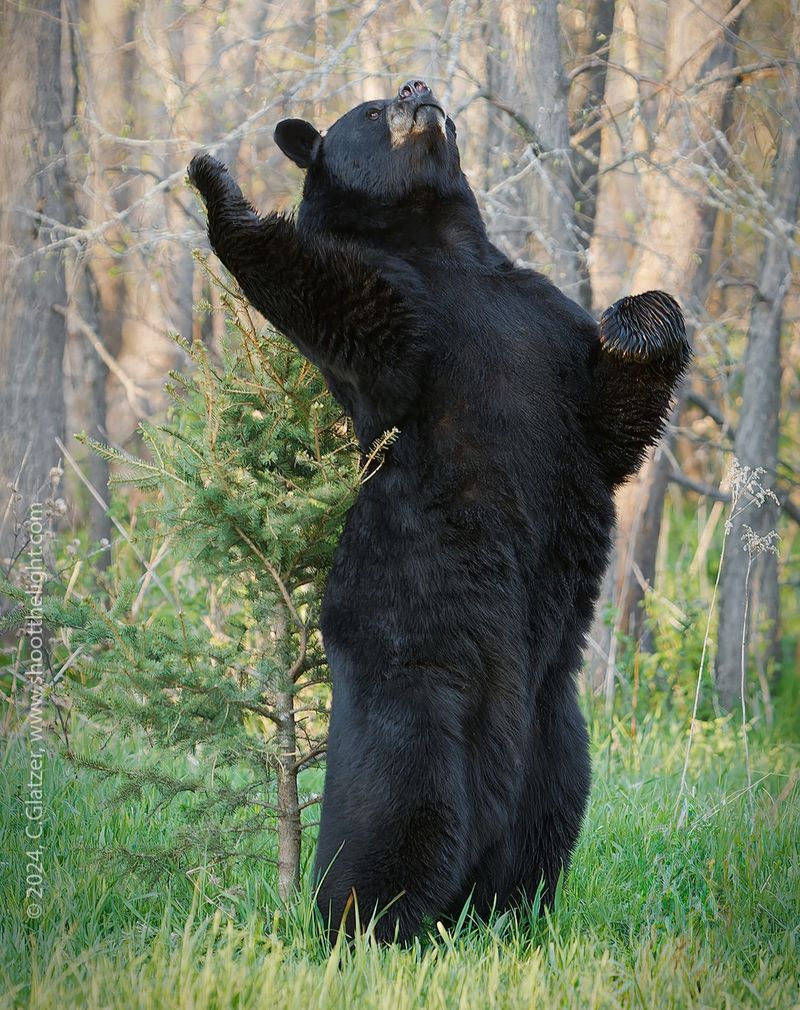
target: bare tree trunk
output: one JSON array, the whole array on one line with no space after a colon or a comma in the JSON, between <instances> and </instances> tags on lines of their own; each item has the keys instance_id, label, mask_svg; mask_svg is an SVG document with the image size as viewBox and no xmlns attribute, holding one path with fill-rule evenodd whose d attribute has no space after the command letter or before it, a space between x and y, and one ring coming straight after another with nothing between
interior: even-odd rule
<instances>
[{"instance_id":1,"label":"bare tree trunk","mask_svg":"<svg viewBox=\"0 0 800 1010\"><path fill-rule=\"evenodd\" d=\"M82 245L77 251L71 249L65 258L67 295L66 314L67 342L64 363L64 389L67 432L86 431L93 439L106 439L106 386L108 370L96 347L104 343L99 323L100 297L85 249ZM65 57L63 78L66 173L67 180L64 192L65 211L69 221L77 224L81 218L81 205L86 200L76 184L80 177L85 155L83 138L75 140L77 131L69 130L79 113L80 63L77 20L71 17L62 37ZM92 542L111 541L112 526L109 514L92 496L87 495L76 475L68 472L66 476L71 501L85 500L85 513L89 521ZM90 482L105 499L109 477L109 463L95 452L85 450ZM104 568L110 560L110 550L95 556L96 567Z\"/></svg>"},{"instance_id":2,"label":"bare tree trunk","mask_svg":"<svg viewBox=\"0 0 800 1010\"><path fill-rule=\"evenodd\" d=\"M502 232L505 222L516 225L520 218L527 221L525 243L511 241L511 255L521 254L542 268L555 283L577 298L586 297L584 281L586 274L575 224L572 166L567 96L568 86L561 59L561 36L556 0L548 0L532 5L515 0L492 6L490 27L489 100L509 116L509 122L524 135L528 145L521 171L526 172L506 198L508 212L497 221Z\"/></svg>"},{"instance_id":3,"label":"bare tree trunk","mask_svg":"<svg viewBox=\"0 0 800 1010\"><path fill-rule=\"evenodd\" d=\"M516 12L522 21L510 25L512 39L516 39L513 52L517 76L540 150L538 154L538 183L535 193L537 200L527 211L536 215L549 247L551 258L549 275L556 284L577 299L582 297L581 282L584 275L575 223L569 122L567 105L568 85L561 59L561 37L557 0L545 0L527 6L523 16L508 4L512 17Z\"/></svg>"},{"instance_id":4,"label":"bare tree trunk","mask_svg":"<svg viewBox=\"0 0 800 1010\"><path fill-rule=\"evenodd\" d=\"M718 166L717 136L724 124L733 77L719 72L732 67L735 56L730 15L732 0L713 0L701 6L690 0L671 0L668 19L665 77L659 99L655 139L649 160L651 165L641 178L648 212L641 228L642 242L631 285L632 293L663 287L685 301L698 297L704 274L698 252L710 245L710 217L705 204L707 173ZM614 595L599 602L601 609L611 603L617 612L616 630L640 641L644 625L642 605L646 589L653 584L664 494L668 483L669 459L662 449L651 455L637 475L618 494L618 519L613 578L607 587ZM690 320L695 315L694 306L688 305Z\"/></svg>"},{"instance_id":5,"label":"bare tree trunk","mask_svg":"<svg viewBox=\"0 0 800 1010\"><path fill-rule=\"evenodd\" d=\"M70 0L70 9L79 7L83 30L73 29L73 45L77 51L76 62L81 70L80 91L84 99L82 113L91 124L87 134L91 172L87 194L75 193L83 212L88 219L99 223L125 209L128 203L127 188L123 183L127 152L124 146L111 141L110 136L121 135L129 121L136 59L132 44L135 33L135 11L123 0ZM113 250L124 246L124 230L120 228L109 231L101 242L93 244L89 251L90 267L99 296L98 325L104 347L116 358L120 353L125 305L125 279L120 262ZM72 11L73 22L78 19Z\"/></svg>"},{"instance_id":6,"label":"bare tree trunk","mask_svg":"<svg viewBox=\"0 0 800 1010\"><path fill-rule=\"evenodd\" d=\"M796 16L792 49L789 55L784 81L785 113L780 123L778 146L773 165L770 202L774 212L774 226L765 241L757 289L753 298L745 363L741 409L734 442L735 454L741 466L766 469L766 483L774 484L777 470L781 371L781 334L784 304L792 279L789 236L797 220L800 197L800 75L796 61L800 51L800 24ZM779 609L778 558L770 549L754 555L748 591L744 590L749 558L742 544L743 526L750 526L759 537L778 527L778 506L768 498L760 509L752 507L733 516L720 584L720 602L716 681L720 705L728 711L738 702L741 685L741 642L756 638L759 643L757 659L763 684L779 662Z\"/></svg>"},{"instance_id":7,"label":"bare tree trunk","mask_svg":"<svg viewBox=\"0 0 800 1010\"><path fill-rule=\"evenodd\" d=\"M615 0L592 0L585 8L585 25L582 33L580 53L585 59L584 66L578 68L579 74L571 96L572 110L572 134L587 137L575 145L574 162L573 198L576 221L576 235L581 251L582 274L578 300L590 311L592 306L592 292L588 261L589 250L595 226L602 132L600 127L607 76L608 53L614 25Z\"/></svg>"},{"instance_id":8,"label":"bare tree trunk","mask_svg":"<svg viewBox=\"0 0 800 1010\"><path fill-rule=\"evenodd\" d=\"M9 482L22 494L19 511L23 520L29 500L48 485L48 471L60 460L55 438L64 436L64 408L62 370L65 340L65 320L52 306L65 303L64 263L61 250L42 251L53 241L64 237L63 232L49 222L64 221L63 110L60 68L62 24L60 0L44 0L33 6L6 4L0 8L0 48L4 55L4 80L0 95L0 177L3 187L0 221L0 410L0 485L5 513ZM7 516L0 535L0 559L9 558L24 545L14 540L13 520Z\"/></svg>"}]
</instances>

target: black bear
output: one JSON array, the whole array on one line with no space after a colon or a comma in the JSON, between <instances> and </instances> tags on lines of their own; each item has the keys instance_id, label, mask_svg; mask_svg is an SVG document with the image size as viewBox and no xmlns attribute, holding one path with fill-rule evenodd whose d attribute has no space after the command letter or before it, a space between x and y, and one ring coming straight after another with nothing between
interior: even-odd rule
<instances>
[{"instance_id":1,"label":"black bear","mask_svg":"<svg viewBox=\"0 0 800 1010\"><path fill-rule=\"evenodd\" d=\"M456 916L469 897L481 915L534 895L541 884L548 902L579 834L590 784L587 733L576 695L575 677L607 558L614 519L613 489L637 469L646 450L658 437L689 353L681 312L671 297L656 291L620 300L597 322L540 274L516 267L489 241L472 191L460 167L455 126L423 80L405 83L395 98L358 105L322 135L307 121L285 120L274 131L278 146L307 174L296 218L254 212L223 165L205 154L193 159L188 174L207 205L209 242L254 306L320 368L366 451L389 428L400 434L351 510L326 587L321 624L334 687L326 780L316 864L319 905L333 934L381 912L374 930L381 939L411 939L425 920Z\"/></svg>"}]
</instances>

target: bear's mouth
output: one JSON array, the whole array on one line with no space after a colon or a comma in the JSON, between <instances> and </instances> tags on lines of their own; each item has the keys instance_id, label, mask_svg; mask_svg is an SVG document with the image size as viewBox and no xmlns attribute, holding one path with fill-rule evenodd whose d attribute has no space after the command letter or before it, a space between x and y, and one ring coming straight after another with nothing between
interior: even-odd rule
<instances>
[{"instance_id":1,"label":"bear's mouth","mask_svg":"<svg viewBox=\"0 0 800 1010\"><path fill-rule=\"evenodd\" d=\"M412 138L433 138L446 133L446 112L435 100L425 101L410 107L410 103L397 103L391 107L387 116L392 146L396 148L403 145Z\"/></svg>"},{"instance_id":2,"label":"bear's mouth","mask_svg":"<svg viewBox=\"0 0 800 1010\"><path fill-rule=\"evenodd\" d=\"M446 114L443 108L434 101L421 103L414 108L410 125L410 131L412 135L432 137L446 136Z\"/></svg>"},{"instance_id":3,"label":"bear's mouth","mask_svg":"<svg viewBox=\"0 0 800 1010\"><path fill-rule=\"evenodd\" d=\"M432 102L425 102L418 104L414 110L413 117L415 123L420 110L429 108L434 109L441 114L442 118L446 118L446 114L443 108L438 103Z\"/></svg>"}]
</instances>

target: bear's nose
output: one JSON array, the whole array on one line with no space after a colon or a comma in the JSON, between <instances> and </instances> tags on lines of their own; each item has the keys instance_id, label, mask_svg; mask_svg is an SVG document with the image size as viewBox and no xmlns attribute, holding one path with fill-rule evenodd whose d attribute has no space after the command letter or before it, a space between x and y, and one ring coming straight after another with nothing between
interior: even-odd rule
<instances>
[{"instance_id":1,"label":"bear's nose","mask_svg":"<svg viewBox=\"0 0 800 1010\"><path fill-rule=\"evenodd\" d=\"M399 100L405 100L416 97L423 97L431 94L431 90L427 84L421 80L412 80L407 82L399 89L398 96Z\"/></svg>"}]
</instances>

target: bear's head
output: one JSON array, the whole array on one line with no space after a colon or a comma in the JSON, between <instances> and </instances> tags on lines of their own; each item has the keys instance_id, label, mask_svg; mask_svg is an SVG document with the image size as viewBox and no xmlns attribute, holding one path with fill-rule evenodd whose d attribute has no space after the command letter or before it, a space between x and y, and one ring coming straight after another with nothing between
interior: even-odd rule
<instances>
[{"instance_id":1,"label":"bear's head","mask_svg":"<svg viewBox=\"0 0 800 1010\"><path fill-rule=\"evenodd\" d=\"M307 230L361 239L386 247L448 243L445 232L457 229L462 239L470 232L475 240L485 239L485 232L473 193L462 171L456 139L456 126L426 83L418 78L403 85L394 99L365 102L345 114L322 135L311 123L297 119L282 120L275 129L275 141L286 156L307 171L297 225Z\"/></svg>"}]
</instances>

